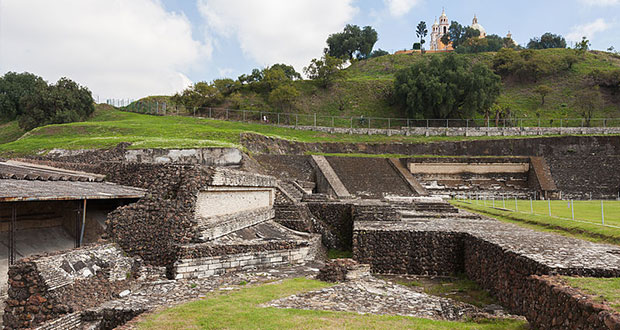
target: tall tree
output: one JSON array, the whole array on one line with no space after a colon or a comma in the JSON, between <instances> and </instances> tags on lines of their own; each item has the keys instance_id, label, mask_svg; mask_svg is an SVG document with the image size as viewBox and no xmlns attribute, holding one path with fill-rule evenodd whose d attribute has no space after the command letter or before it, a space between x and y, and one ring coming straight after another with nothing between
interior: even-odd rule
<instances>
[{"instance_id":1,"label":"tall tree","mask_svg":"<svg viewBox=\"0 0 620 330\"><path fill-rule=\"evenodd\" d=\"M344 77L344 73L342 69L344 62L342 59L331 56L329 54L325 54L321 59L312 59L312 60L309 66L304 68L304 71L309 78L318 82L320 86L326 88L333 84L336 81Z\"/></svg>"},{"instance_id":2,"label":"tall tree","mask_svg":"<svg viewBox=\"0 0 620 330\"><path fill-rule=\"evenodd\" d=\"M583 88L576 93L574 104L580 111L583 118L585 122L585 125L589 127L592 118L596 110L600 110L603 105L602 95L601 94L598 86L594 86L593 88Z\"/></svg>"},{"instance_id":3,"label":"tall tree","mask_svg":"<svg viewBox=\"0 0 620 330\"><path fill-rule=\"evenodd\" d=\"M418 25L417 24L416 33L417 37L420 38L420 44L422 49L424 48L422 47L425 42L424 38L427 36L428 32L426 23L424 21L420 21Z\"/></svg>"},{"instance_id":4,"label":"tall tree","mask_svg":"<svg viewBox=\"0 0 620 330\"><path fill-rule=\"evenodd\" d=\"M62 77L55 85L37 85L35 93L27 95L20 99L23 109L23 113L19 119L19 126L25 129L29 130L39 126L50 124L56 124L72 122L87 119L94 111L94 104L91 93L89 89L78 84L67 78Z\"/></svg>"},{"instance_id":5,"label":"tall tree","mask_svg":"<svg viewBox=\"0 0 620 330\"><path fill-rule=\"evenodd\" d=\"M361 28L356 25L347 24L344 29L343 32L331 34L327 40L328 47L326 49L327 54L333 57L341 58L346 60L350 60L354 58L361 59L368 58L374 45L378 39L378 34L372 27L368 26Z\"/></svg>"},{"instance_id":6,"label":"tall tree","mask_svg":"<svg viewBox=\"0 0 620 330\"><path fill-rule=\"evenodd\" d=\"M35 93L43 88L47 87L47 83L39 76L26 72L21 73L7 72L0 79L0 120L14 120L23 113L23 108L20 102L21 98Z\"/></svg>"},{"instance_id":7,"label":"tall tree","mask_svg":"<svg viewBox=\"0 0 620 330\"><path fill-rule=\"evenodd\" d=\"M541 99L541 105L544 105L545 103L545 98L548 94L552 92L553 90L550 86L542 84L537 87L536 86L535 92L540 95Z\"/></svg>"},{"instance_id":8,"label":"tall tree","mask_svg":"<svg viewBox=\"0 0 620 330\"><path fill-rule=\"evenodd\" d=\"M417 62L410 67L397 72L394 86L396 99L406 106L409 116L416 118L464 118L471 117L476 113L483 113L488 110L498 97L500 92L501 82L500 77L495 74L485 65L481 63L473 64L464 57L452 53L445 56L435 56L427 60Z\"/></svg>"},{"instance_id":9,"label":"tall tree","mask_svg":"<svg viewBox=\"0 0 620 330\"><path fill-rule=\"evenodd\" d=\"M529 49L537 49L560 48L566 48L566 42L565 38L560 35L557 35L548 32L544 34L539 38L533 38L528 42L527 47Z\"/></svg>"}]
</instances>

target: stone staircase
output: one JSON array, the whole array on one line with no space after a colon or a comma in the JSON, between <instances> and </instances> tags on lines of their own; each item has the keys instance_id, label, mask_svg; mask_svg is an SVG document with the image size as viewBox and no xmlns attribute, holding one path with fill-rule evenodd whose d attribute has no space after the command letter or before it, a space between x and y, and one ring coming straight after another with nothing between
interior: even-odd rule
<instances>
[{"instance_id":1,"label":"stone staircase","mask_svg":"<svg viewBox=\"0 0 620 330\"><path fill-rule=\"evenodd\" d=\"M279 181L278 183L280 188L284 189L288 195L292 198L294 202L300 202L305 193L302 191L300 189L293 181Z\"/></svg>"},{"instance_id":2,"label":"stone staircase","mask_svg":"<svg viewBox=\"0 0 620 330\"><path fill-rule=\"evenodd\" d=\"M400 221L400 215L397 209L390 204L381 202L374 202L372 203L363 203L357 204L352 207L352 216L354 221Z\"/></svg>"},{"instance_id":3,"label":"stone staircase","mask_svg":"<svg viewBox=\"0 0 620 330\"><path fill-rule=\"evenodd\" d=\"M310 232L312 228L312 223L307 212L307 207L302 204L277 204L274 206L275 212L275 221L280 224L288 228L298 231L306 232Z\"/></svg>"},{"instance_id":4,"label":"stone staircase","mask_svg":"<svg viewBox=\"0 0 620 330\"><path fill-rule=\"evenodd\" d=\"M310 202L308 203L317 202L328 202L332 200L332 199L328 194L318 193L308 195L304 195L301 201L304 202Z\"/></svg>"},{"instance_id":5,"label":"stone staircase","mask_svg":"<svg viewBox=\"0 0 620 330\"><path fill-rule=\"evenodd\" d=\"M459 212L457 208L446 202L440 201L416 201L413 206L414 210L418 212L446 213L457 213Z\"/></svg>"}]
</instances>

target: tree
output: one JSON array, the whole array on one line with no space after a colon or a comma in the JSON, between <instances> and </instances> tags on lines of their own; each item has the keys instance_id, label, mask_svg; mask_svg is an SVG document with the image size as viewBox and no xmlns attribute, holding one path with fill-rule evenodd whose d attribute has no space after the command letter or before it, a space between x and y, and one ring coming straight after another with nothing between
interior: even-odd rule
<instances>
[{"instance_id":1,"label":"tree","mask_svg":"<svg viewBox=\"0 0 620 330\"><path fill-rule=\"evenodd\" d=\"M284 64L275 64L270 67L270 69L279 69L283 71L286 77L290 80L301 80L302 78L301 74L296 71L293 66Z\"/></svg>"},{"instance_id":2,"label":"tree","mask_svg":"<svg viewBox=\"0 0 620 330\"><path fill-rule=\"evenodd\" d=\"M412 49L415 50L420 50L421 48L421 44L418 42L417 42L413 44Z\"/></svg>"},{"instance_id":3,"label":"tree","mask_svg":"<svg viewBox=\"0 0 620 330\"><path fill-rule=\"evenodd\" d=\"M581 41L574 46L575 50L582 54L586 54L584 53L589 50L589 48L591 45L589 40L584 36L583 36Z\"/></svg>"},{"instance_id":4,"label":"tree","mask_svg":"<svg viewBox=\"0 0 620 330\"><path fill-rule=\"evenodd\" d=\"M176 103L180 103L188 109L213 106L223 102L223 96L219 89L214 84L210 84L207 82L201 81L203 82L198 82L187 88L180 94L174 94L173 99Z\"/></svg>"},{"instance_id":5,"label":"tree","mask_svg":"<svg viewBox=\"0 0 620 330\"><path fill-rule=\"evenodd\" d=\"M574 104L581 112L582 117L585 121L585 125L589 128L592 116L593 117L595 110L602 108L602 97L598 86L594 86L593 88L583 88L576 93L575 98Z\"/></svg>"},{"instance_id":6,"label":"tree","mask_svg":"<svg viewBox=\"0 0 620 330\"><path fill-rule=\"evenodd\" d=\"M410 67L397 72L394 87L396 99L407 108L409 116L417 118L465 118L473 116L476 112L483 113L489 109L499 95L501 84L500 77L495 74L485 65L481 63L473 64L462 56L451 54L441 57L433 57L429 60L417 62Z\"/></svg>"},{"instance_id":7,"label":"tree","mask_svg":"<svg viewBox=\"0 0 620 330\"><path fill-rule=\"evenodd\" d=\"M470 27L465 27L455 21L452 21L447 33L442 36L441 41L446 45L452 43L452 48L456 49L464 42L469 39L479 37L481 32L477 30Z\"/></svg>"},{"instance_id":8,"label":"tree","mask_svg":"<svg viewBox=\"0 0 620 330\"><path fill-rule=\"evenodd\" d=\"M6 72L0 79L0 121L5 120L14 120L23 113L23 108L20 102L21 98L33 94L42 88L47 87L47 83L40 77L27 72L20 73L10 72Z\"/></svg>"},{"instance_id":9,"label":"tree","mask_svg":"<svg viewBox=\"0 0 620 330\"><path fill-rule=\"evenodd\" d=\"M91 92L89 89L78 84L67 78L62 77L55 85L46 86L48 85L38 84L34 93L26 95L19 100L23 109L23 113L19 118L19 125L24 129L29 130L42 125L67 123L87 119L95 110Z\"/></svg>"},{"instance_id":10,"label":"tree","mask_svg":"<svg viewBox=\"0 0 620 330\"><path fill-rule=\"evenodd\" d=\"M347 24L342 32L333 34L330 35L327 40L328 47L326 49L326 53L331 56L347 60L350 60L354 58L360 59L364 59L368 58L374 45L378 39L378 34L372 27L366 26L362 29L356 25Z\"/></svg>"},{"instance_id":11,"label":"tree","mask_svg":"<svg viewBox=\"0 0 620 330\"><path fill-rule=\"evenodd\" d=\"M309 78L318 82L320 86L327 88L336 81L344 78L344 72L341 70L344 64L342 59L331 56L329 54L325 54L321 59L312 59L312 60L309 66L304 68L304 71Z\"/></svg>"},{"instance_id":12,"label":"tree","mask_svg":"<svg viewBox=\"0 0 620 330\"><path fill-rule=\"evenodd\" d=\"M423 47L422 47L425 42L424 38L427 36L428 32L426 24L424 21L420 21L416 29L416 34L417 36L420 40L421 49L423 49Z\"/></svg>"},{"instance_id":13,"label":"tree","mask_svg":"<svg viewBox=\"0 0 620 330\"><path fill-rule=\"evenodd\" d=\"M282 111L286 109L290 109L294 101L299 95L299 93L292 84L286 84L282 85L271 91L268 98L270 103L278 108Z\"/></svg>"},{"instance_id":14,"label":"tree","mask_svg":"<svg viewBox=\"0 0 620 330\"><path fill-rule=\"evenodd\" d=\"M544 34L539 38L533 38L528 42L527 47L529 49L538 49L561 48L566 48L566 42L565 38L560 35L557 35L548 32Z\"/></svg>"},{"instance_id":15,"label":"tree","mask_svg":"<svg viewBox=\"0 0 620 330\"><path fill-rule=\"evenodd\" d=\"M381 49L376 49L378 50L375 50L370 54L369 58L374 58L386 55L389 55L389 52L386 51Z\"/></svg>"},{"instance_id":16,"label":"tree","mask_svg":"<svg viewBox=\"0 0 620 330\"><path fill-rule=\"evenodd\" d=\"M466 39L458 45L456 49L457 53L469 53L492 52L500 51L499 50L504 47L504 39L496 35L492 34L485 38L481 38L475 37Z\"/></svg>"},{"instance_id":17,"label":"tree","mask_svg":"<svg viewBox=\"0 0 620 330\"><path fill-rule=\"evenodd\" d=\"M217 79L213 80L213 84L224 97L225 97L240 89L241 87L241 83L232 79L228 78L224 78L222 79Z\"/></svg>"},{"instance_id":18,"label":"tree","mask_svg":"<svg viewBox=\"0 0 620 330\"><path fill-rule=\"evenodd\" d=\"M550 93L554 90L553 89L547 85L539 85L534 91L535 91L535 93L539 94L541 98L541 105L544 105L545 103L545 97Z\"/></svg>"}]
</instances>

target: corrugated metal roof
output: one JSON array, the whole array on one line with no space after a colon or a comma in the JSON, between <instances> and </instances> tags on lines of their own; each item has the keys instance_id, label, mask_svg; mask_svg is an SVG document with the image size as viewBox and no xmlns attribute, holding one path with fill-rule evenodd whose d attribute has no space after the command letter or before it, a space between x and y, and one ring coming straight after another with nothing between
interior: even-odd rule
<instances>
[{"instance_id":1,"label":"corrugated metal roof","mask_svg":"<svg viewBox=\"0 0 620 330\"><path fill-rule=\"evenodd\" d=\"M45 181L64 181L97 182L102 182L104 178L103 175L67 170L42 165L13 161L6 161L4 162L0 162L0 179L32 180Z\"/></svg>"},{"instance_id":2,"label":"corrugated metal roof","mask_svg":"<svg viewBox=\"0 0 620 330\"><path fill-rule=\"evenodd\" d=\"M146 190L142 189L124 186L111 183L97 182L63 181L18 180L12 179L0 179L0 202L27 201L63 200L104 199L141 198L146 194Z\"/></svg>"}]
</instances>

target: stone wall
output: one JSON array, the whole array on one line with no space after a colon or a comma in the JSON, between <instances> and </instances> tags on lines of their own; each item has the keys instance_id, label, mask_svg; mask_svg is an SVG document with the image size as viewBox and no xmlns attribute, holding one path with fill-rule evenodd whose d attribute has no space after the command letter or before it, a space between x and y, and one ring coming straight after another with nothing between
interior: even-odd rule
<instances>
[{"instance_id":1,"label":"stone wall","mask_svg":"<svg viewBox=\"0 0 620 330\"><path fill-rule=\"evenodd\" d=\"M463 244L460 233L401 231L356 231L353 236L353 257L360 263L370 264L372 272L387 274L403 274L436 275L444 276L460 273L464 270L462 249L463 251Z\"/></svg>"},{"instance_id":2,"label":"stone wall","mask_svg":"<svg viewBox=\"0 0 620 330\"><path fill-rule=\"evenodd\" d=\"M528 293L523 299L529 302L528 307L524 312L532 328L537 329L607 329L611 330L620 329L620 314L616 312L610 307L594 301L593 297L585 294L576 289L566 286L558 277L544 276L530 276L527 281Z\"/></svg>"},{"instance_id":3,"label":"stone wall","mask_svg":"<svg viewBox=\"0 0 620 330\"><path fill-rule=\"evenodd\" d=\"M76 150L54 149L44 156L38 157L39 159L50 160L57 160L82 163L108 161L116 161L142 163L159 164L173 163L182 164L197 164L209 166L238 166L242 164L243 160L243 153L239 150L235 148L208 148L186 149L128 149L131 143L120 143L117 147L108 150L84 149Z\"/></svg>"},{"instance_id":4,"label":"stone wall","mask_svg":"<svg viewBox=\"0 0 620 330\"><path fill-rule=\"evenodd\" d=\"M323 239L323 244L328 248L348 251L352 250L353 222L351 211L351 204L347 203L340 203L334 202L332 203L308 203L307 206L313 216L321 221L322 228L320 228Z\"/></svg>"},{"instance_id":5,"label":"stone wall","mask_svg":"<svg viewBox=\"0 0 620 330\"><path fill-rule=\"evenodd\" d=\"M176 279L182 279L201 278L249 269L262 269L271 267L275 267L286 264L294 264L303 263L307 258L311 248L308 246L302 246L295 248L290 248L282 250L270 250L230 254L226 254L215 256L183 258L176 263Z\"/></svg>"},{"instance_id":6,"label":"stone wall","mask_svg":"<svg viewBox=\"0 0 620 330\"><path fill-rule=\"evenodd\" d=\"M620 134L620 127L416 127L393 129L359 128L340 128L313 126L282 126L288 128L311 131L340 134L386 135L425 136L468 136L472 137L491 136L529 136L552 135L587 135Z\"/></svg>"}]
</instances>

